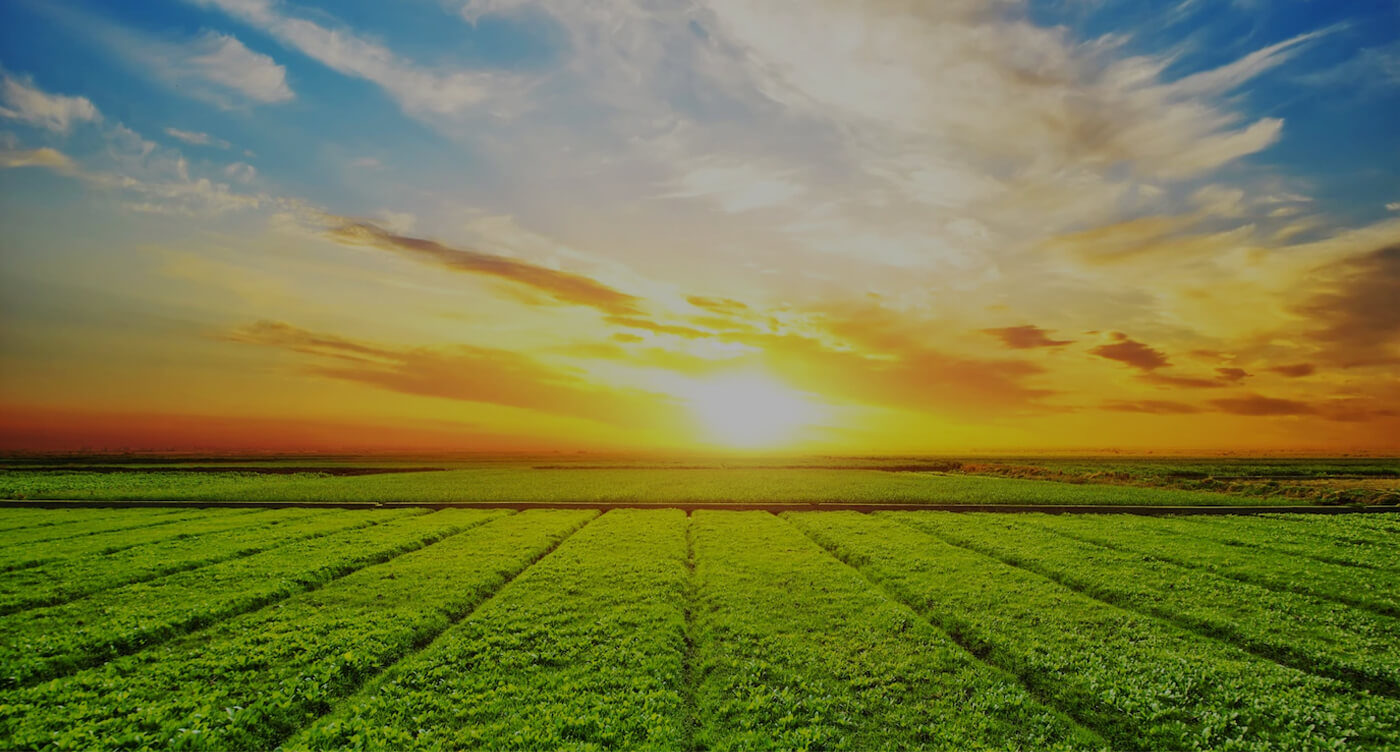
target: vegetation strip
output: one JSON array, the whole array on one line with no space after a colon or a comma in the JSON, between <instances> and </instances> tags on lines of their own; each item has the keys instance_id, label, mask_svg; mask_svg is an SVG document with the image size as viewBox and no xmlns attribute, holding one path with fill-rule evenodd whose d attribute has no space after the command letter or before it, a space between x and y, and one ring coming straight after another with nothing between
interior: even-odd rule
<instances>
[{"instance_id":1,"label":"vegetation strip","mask_svg":"<svg viewBox=\"0 0 1400 752\"><path fill-rule=\"evenodd\" d=\"M59 538L63 534L61 526L56 531L52 529L57 526L91 523L134 515L128 508L110 506L102 510L95 510L84 508L74 508L56 509L49 507L27 509L11 507L0 507L0 533L16 533L22 530L31 532L36 535L53 534ZM177 513L176 508L157 511L134 512L152 516Z\"/></svg>"},{"instance_id":2,"label":"vegetation strip","mask_svg":"<svg viewBox=\"0 0 1400 752\"><path fill-rule=\"evenodd\" d=\"M452 513L482 524L379 565L367 567L314 591L298 595L276 605L220 623L203 632L54 681L0 695L0 747L78 750L106 747L202 750L273 749L286 737L330 710L332 704L390 665L420 649L596 515L592 510L527 512L479 511Z\"/></svg>"},{"instance_id":3,"label":"vegetation strip","mask_svg":"<svg viewBox=\"0 0 1400 752\"><path fill-rule=\"evenodd\" d=\"M155 645L225 618L262 607L440 539L470 526L475 516L456 511L428 514L407 511L347 513L379 517L375 525L292 544L283 548L109 590L65 604L0 617L0 684L19 687L59 676Z\"/></svg>"},{"instance_id":4,"label":"vegetation strip","mask_svg":"<svg viewBox=\"0 0 1400 752\"><path fill-rule=\"evenodd\" d=\"M583 528L419 654L404 659L334 712L290 740L286 749L613 749L677 749L685 742L682 676L684 659L685 515L675 510L609 512Z\"/></svg>"},{"instance_id":5,"label":"vegetation strip","mask_svg":"<svg viewBox=\"0 0 1400 752\"><path fill-rule=\"evenodd\" d=\"M1030 524L1027 517L983 516L911 513L894 515L896 519L949 542L1039 574L1100 600L1170 621L1188 629L1235 644L1260 656L1312 673L1348 681L1363 689L1393 697L1400 696L1400 621L1334 602L1288 592L1279 592L1175 564L1051 534Z\"/></svg>"},{"instance_id":6,"label":"vegetation strip","mask_svg":"<svg viewBox=\"0 0 1400 752\"><path fill-rule=\"evenodd\" d=\"M829 513L786 516L820 543L918 610L987 660L1013 671L1027 683L1103 732L1115 749L1333 750L1344 745L1360 749L1389 749L1400 736L1400 702L1359 693L1346 684L1297 671L1153 619L1106 604L1033 573L951 545L888 517Z\"/></svg>"},{"instance_id":7,"label":"vegetation strip","mask_svg":"<svg viewBox=\"0 0 1400 752\"><path fill-rule=\"evenodd\" d=\"M353 517L328 511L292 510L270 510L243 517L244 524L233 529L179 536L174 538L130 547L111 553L96 553L75 556L0 575L0 615L42 606L51 606L114 587L140 582L272 549L287 544L373 523L363 516Z\"/></svg>"},{"instance_id":8,"label":"vegetation strip","mask_svg":"<svg viewBox=\"0 0 1400 752\"><path fill-rule=\"evenodd\" d=\"M0 572L30 566L67 555L71 551L114 551L126 546L128 540L145 540L180 534L176 528L195 521L219 524L255 513L251 510L209 510L212 514L199 510L193 510L172 514L145 514L132 509L127 516L70 523L32 530L28 529L0 533L0 541L5 545L0 551Z\"/></svg>"},{"instance_id":9,"label":"vegetation strip","mask_svg":"<svg viewBox=\"0 0 1400 752\"><path fill-rule=\"evenodd\" d=\"M72 500L22 501L0 500L0 509L34 506L49 509L76 508L183 508L188 509L257 508L383 509L406 508L447 509L452 508L499 509L593 509L604 511L627 509L679 509L689 512L703 509L733 511L764 511L776 514L791 511L922 511L1165 516L1212 515L1270 515L1277 514L1330 516L1347 515L1400 519L1400 506L1245 506L1219 505L1171 506L1167 505L1041 504L1030 501L1003 504L914 502L894 503L870 502L832 502L696 501L614 502L581 500L575 501L403 501L213 500L112 500L106 501Z\"/></svg>"},{"instance_id":10,"label":"vegetation strip","mask_svg":"<svg viewBox=\"0 0 1400 752\"><path fill-rule=\"evenodd\" d=\"M982 664L908 608L890 598L787 523L769 514L701 511L691 518L696 554L699 737L696 747L713 750L768 749L1037 749L1099 749L1104 739L1033 699L1014 677Z\"/></svg>"},{"instance_id":11,"label":"vegetation strip","mask_svg":"<svg viewBox=\"0 0 1400 752\"><path fill-rule=\"evenodd\" d=\"M1326 518L1304 517L1294 514L1261 514L1261 520L1268 520L1292 522L1284 527L1303 535L1321 536L1345 543L1371 543L1375 545L1395 546L1397 541L1396 534L1400 534L1400 515L1392 515L1388 520L1384 517L1359 517L1342 525L1330 524Z\"/></svg>"},{"instance_id":12,"label":"vegetation strip","mask_svg":"<svg viewBox=\"0 0 1400 752\"><path fill-rule=\"evenodd\" d=\"M1400 573L1346 566L1297 557L1292 554L1212 541L1156 524L1158 520L1126 517L1115 518L1112 524L1086 524L1085 520L1069 516L1032 518L1033 524L1058 533L1110 547L1146 555L1185 566L1204 568L1216 574L1276 590L1294 592L1368 609L1392 617L1400 617Z\"/></svg>"},{"instance_id":13,"label":"vegetation strip","mask_svg":"<svg viewBox=\"0 0 1400 752\"><path fill-rule=\"evenodd\" d=\"M1226 518L1196 519L1162 518L1158 524L1174 531L1234 546L1243 546L1280 552L1345 566L1400 570L1400 548L1392 538L1379 547L1364 539L1365 533L1351 525L1354 535L1345 541L1323 535L1310 534L1305 530L1295 530L1274 520L1257 520L1230 517Z\"/></svg>"}]
</instances>

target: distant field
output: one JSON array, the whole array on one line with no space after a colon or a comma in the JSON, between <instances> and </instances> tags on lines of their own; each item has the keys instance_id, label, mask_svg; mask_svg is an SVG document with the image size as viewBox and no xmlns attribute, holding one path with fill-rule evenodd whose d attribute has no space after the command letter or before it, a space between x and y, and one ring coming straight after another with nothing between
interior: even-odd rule
<instances>
[{"instance_id":1,"label":"distant field","mask_svg":"<svg viewBox=\"0 0 1400 752\"><path fill-rule=\"evenodd\" d=\"M1249 505L1298 503L1296 499L1227 495L1215 492L1128 485L1082 484L1046 480L913 470L740 467L710 468L605 467L542 468L521 466L343 476L303 471L275 475L244 470L184 472L169 468L96 472L73 469L38 472L26 470L0 470L0 497L15 499L354 501L411 501L420 502L495 501L692 503L749 502L776 503L838 502L970 504L1208 505Z\"/></svg>"},{"instance_id":2,"label":"distant field","mask_svg":"<svg viewBox=\"0 0 1400 752\"><path fill-rule=\"evenodd\" d=\"M1400 504L1400 459L1340 459L906 458L657 458L521 457L421 460L330 458L249 459L220 457L188 458L20 458L0 462L0 499L359 501L462 502L485 501L678 503L793 502L988 504L1203 505Z\"/></svg>"},{"instance_id":3,"label":"distant field","mask_svg":"<svg viewBox=\"0 0 1400 752\"><path fill-rule=\"evenodd\" d=\"M338 510L0 509L0 749L664 749L1379 750L1400 748L1400 526L1391 515L1224 517L1160 517L814 512L785 513L657 510Z\"/></svg>"}]
</instances>

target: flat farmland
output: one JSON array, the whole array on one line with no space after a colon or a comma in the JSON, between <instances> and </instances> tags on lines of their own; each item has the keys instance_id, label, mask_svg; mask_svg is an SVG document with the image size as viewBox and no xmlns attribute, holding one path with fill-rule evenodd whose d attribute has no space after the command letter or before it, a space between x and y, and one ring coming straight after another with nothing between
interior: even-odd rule
<instances>
[{"instance_id":1,"label":"flat farmland","mask_svg":"<svg viewBox=\"0 0 1400 752\"><path fill-rule=\"evenodd\" d=\"M0 509L0 749L514 749L1379 750L1400 748L1400 527L1390 515L1191 517L966 514L928 511L891 513L553 509L223 510L129 509Z\"/></svg>"}]
</instances>

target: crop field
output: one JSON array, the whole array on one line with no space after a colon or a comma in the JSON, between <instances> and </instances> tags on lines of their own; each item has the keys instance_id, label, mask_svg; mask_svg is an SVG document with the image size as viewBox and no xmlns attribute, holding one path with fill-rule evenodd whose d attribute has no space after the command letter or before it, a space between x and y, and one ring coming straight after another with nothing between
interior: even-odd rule
<instances>
[{"instance_id":1,"label":"crop field","mask_svg":"<svg viewBox=\"0 0 1400 752\"><path fill-rule=\"evenodd\" d=\"M1195 506L1207 505L1400 504L1400 463L1392 459L1288 460L1019 459L1009 458L978 460L783 458L665 460L521 458L421 461L305 459L260 462L214 458L188 460L55 462L10 460L0 464L0 498L78 500L249 500L317 502L448 502L497 501L597 503L893 503Z\"/></svg>"},{"instance_id":2,"label":"crop field","mask_svg":"<svg viewBox=\"0 0 1400 752\"><path fill-rule=\"evenodd\" d=\"M1382 750L1400 748L1400 518L1387 514L1179 517L913 512L600 510L580 509L0 509L0 749L321 750L325 749L976 750Z\"/></svg>"}]
</instances>

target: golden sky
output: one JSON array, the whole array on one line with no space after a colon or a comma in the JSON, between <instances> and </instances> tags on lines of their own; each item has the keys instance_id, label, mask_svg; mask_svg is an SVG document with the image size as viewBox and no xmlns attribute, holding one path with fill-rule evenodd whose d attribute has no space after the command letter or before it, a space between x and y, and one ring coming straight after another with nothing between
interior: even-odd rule
<instances>
[{"instance_id":1,"label":"golden sky","mask_svg":"<svg viewBox=\"0 0 1400 752\"><path fill-rule=\"evenodd\" d=\"M161 0L142 12L95 3L18 1L0 10L0 319L0 448L309 451L600 451L746 449L852 454L1047 451L1400 452L1400 73L1400 11L1276 4L1002 2L434 2L402 6L234 0Z\"/></svg>"}]
</instances>

